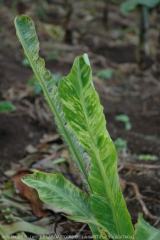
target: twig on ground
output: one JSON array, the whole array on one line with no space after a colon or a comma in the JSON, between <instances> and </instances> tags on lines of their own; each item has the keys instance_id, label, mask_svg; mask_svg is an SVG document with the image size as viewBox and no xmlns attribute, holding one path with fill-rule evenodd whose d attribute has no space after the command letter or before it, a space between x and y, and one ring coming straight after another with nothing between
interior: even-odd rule
<instances>
[{"instance_id":1,"label":"twig on ground","mask_svg":"<svg viewBox=\"0 0 160 240\"><path fill-rule=\"evenodd\" d=\"M153 169L160 169L160 165L156 165L146 164L140 164L134 163L128 164L118 163L118 167L123 166L123 168L130 169L140 169L144 168Z\"/></svg>"},{"instance_id":2,"label":"twig on ground","mask_svg":"<svg viewBox=\"0 0 160 240\"><path fill-rule=\"evenodd\" d=\"M87 225L88 224L84 224L80 229L78 233L77 232L76 237L78 237L85 228Z\"/></svg>"},{"instance_id":3,"label":"twig on ground","mask_svg":"<svg viewBox=\"0 0 160 240\"><path fill-rule=\"evenodd\" d=\"M137 184L133 182L126 182L126 184L132 186L134 190L135 194L135 197L131 199L128 200L131 200L136 199L140 204L142 208L142 210L147 218L158 220L160 218L157 216L152 215L148 209L147 208L145 203L142 198L144 197L140 194L139 189Z\"/></svg>"}]
</instances>

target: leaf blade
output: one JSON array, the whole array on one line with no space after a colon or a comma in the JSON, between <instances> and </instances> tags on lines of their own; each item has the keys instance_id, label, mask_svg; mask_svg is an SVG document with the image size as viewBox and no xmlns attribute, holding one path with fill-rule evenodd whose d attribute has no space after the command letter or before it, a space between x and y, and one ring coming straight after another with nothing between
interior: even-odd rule
<instances>
[{"instance_id":1,"label":"leaf blade","mask_svg":"<svg viewBox=\"0 0 160 240\"><path fill-rule=\"evenodd\" d=\"M22 181L29 186L36 189L38 192L40 199L48 204L53 204L57 207L68 211L73 215L83 217L87 219L88 218L93 218L93 214L91 208L88 195L84 193L79 189L72 184L61 175L59 174L54 174L39 172L30 175L26 175L26 176L22 178Z\"/></svg>"},{"instance_id":2,"label":"leaf blade","mask_svg":"<svg viewBox=\"0 0 160 240\"><path fill-rule=\"evenodd\" d=\"M110 218L113 218L115 227L113 232L112 223L111 226L107 220L107 218L103 224L108 230L110 234L114 233L120 235L124 234L127 235L133 235L133 225L132 227L130 216L126 208L126 205L120 188L117 170L117 156L115 148L106 129L106 122L103 113L103 108L100 104L99 98L91 83L91 70L84 60L83 56L76 58L69 76L61 78L59 85L59 93L65 118L67 122L73 130L79 141L85 148L92 160L90 170L89 180L93 191L93 193L104 197L105 203L110 213ZM98 221L102 224L101 217L97 213L97 204L99 205L97 197L91 197L92 208ZM123 227L122 222L124 225L123 219L128 219L126 227ZM117 208L120 212L117 213Z\"/></svg>"},{"instance_id":3,"label":"leaf blade","mask_svg":"<svg viewBox=\"0 0 160 240\"><path fill-rule=\"evenodd\" d=\"M149 240L155 240L160 239L160 231L157 229L153 227L143 219L142 214L139 214L138 222L135 226L136 230L135 228L135 234L136 240L144 240L142 239Z\"/></svg>"}]
</instances>

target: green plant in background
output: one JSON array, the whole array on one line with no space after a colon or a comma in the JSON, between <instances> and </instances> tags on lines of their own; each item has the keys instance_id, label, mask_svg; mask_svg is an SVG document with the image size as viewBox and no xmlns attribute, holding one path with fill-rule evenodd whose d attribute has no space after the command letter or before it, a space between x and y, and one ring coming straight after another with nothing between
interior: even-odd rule
<instances>
[{"instance_id":1,"label":"green plant in background","mask_svg":"<svg viewBox=\"0 0 160 240\"><path fill-rule=\"evenodd\" d=\"M55 85L58 86L61 76L61 74L52 74L52 78L53 77L55 81Z\"/></svg>"},{"instance_id":2,"label":"green plant in background","mask_svg":"<svg viewBox=\"0 0 160 240\"><path fill-rule=\"evenodd\" d=\"M22 60L21 64L25 67L29 67L30 65L27 59L26 58Z\"/></svg>"},{"instance_id":3,"label":"green plant in background","mask_svg":"<svg viewBox=\"0 0 160 240\"><path fill-rule=\"evenodd\" d=\"M138 155L138 159L141 160L145 160L148 161L146 160L153 161L157 161L158 159L158 157L154 155L146 154L140 154L142 155Z\"/></svg>"},{"instance_id":4,"label":"green plant in background","mask_svg":"<svg viewBox=\"0 0 160 240\"><path fill-rule=\"evenodd\" d=\"M96 75L97 77L102 78L108 80L112 77L113 73L114 70L112 69L101 69L103 70L99 70Z\"/></svg>"},{"instance_id":5,"label":"green plant in background","mask_svg":"<svg viewBox=\"0 0 160 240\"><path fill-rule=\"evenodd\" d=\"M148 22L148 9L157 6L159 3L160 5L160 0L127 0L126 2L122 3L121 8L122 12L126 13L124 14L128 14L132 11L137 9L138 8L140 10L141 14L140 30L139 39L139 55L138 62L139 66L144 62L145 54L146 56L145 49L145 45L147 37L147 31L149 27Z\"/></svg>"},{"instance_id":6,"label":"green plant in background","mask_svg":"<svg viewBox=\"0 0 160 240\"><path fill-rule=\"evenodd\" d=\"M0 0L0 4L4 4L4 0Z\"/></svg>"},{"instance_id":7,"label":"green plant in background","mask_svg":"<svg viewBox=\"0 0 160 240\"><path fill-rule=\"evenodd\" d=\"M6 199L2 197L1 192L0 190L0 201L1 209L2 215L1 213L1 218L3 217L7 223L11 224L10 225L15 223L17 219L15 217L12 213L11 209L8 207L6 207L7 203L6 205ZM0 237L1 235L3 239L8 239L10 238L8 233L9 233L6 228L1 225L0 226ZM30 239L26 237L28 236L24 233L25 232L19 231L15 234L14 239L16 240L26 238L24 239L28 240Z\"/></svg>"},{"instance_id":8,"label":"green plant in background","mask_svg":"<svg viewBox=\"0 0 160 240\"><path fill-rule=\"evenodd\" d=\"M48 16L46 14L45 11L46 10L48 6L48 2L45 0L37 0L37 6L38 4L37 8L37 12L41 18L44 18Z\"/></svg>"},{"instance_id":9,"label":"green plant in background","mask_svg":"<svg viewBox=\"0 0 160 240\"><path fill-rule=\"evenodd\" d=\"M38 94L42 93L42 89L38 83L36 78L35 75L32 75L28 81L27 83L27 87L33 86L33 92L34 94Z\"/></svg>"},{"instance_id":10,"label":"green plant in background","mask_svg":"<svg viewBox=\"0 0 160 240\"><path fill-rule=\"evenodd\" d=\"M59 49L54 49L47 55L46 60L53 60L57 59L61 52L61 50Z\"/></svg>"},{"instance_id":11,"label":"green plant in background","mask_svg":"<svg viewBox=\"0 0 160 240\"><path fill-rule=\"evenodd\" d=\"M39 43L36 35L33 21L26 16L21 15L15 19L15 24L17 35L23 47L26 56L33 70L37 80L43 90L44 95L51 111L54 115L56 125L61 136L68 146L69 152L72 160L79 170L82 182L87 192L87 194L75 186L61 175L38 172L31 175L26 175L22 180L23 182L37 190L42 201L47 203L56 205L58 208L67 210L71 213L68 218L76 221L88 223L94 237L101 239L109 239L110 236L115 239L134 239L134 232L130 217L121 190L117 170L117 156L115 148L106 129L106 123L103 112L103 108L100 104L99 97L93 86L91 68L89 64L89 60L86 54L76 58L70 73L67 77L63 77L57 87L53 78L50 72L46 70L44 60L39 57ZM140 221L137 226L135 238L138 240L145 240L141 236L147 223L140 217ZM152 235L160 236L160 232L151 227Z\"/></svg>"},{"instance_id":12,"label":"green plant in background","mask_svg":"<svg viewBox=\"0 0 160 240\"><path fill-rule=\"evenodd\" d=\"M10 112L15 110L16 109L14 105L11 103L7 101L1 101L0 104L0 113L5 112Z\"/></svg>"},{"instance_id":13,"label":"green plant in background","mask_svg":"<svg viewBox=\"0 0 160 240\"><path fill-rule=\"evenodd\" d=\"M129 116L128 116L124 114L120 114L122 115L118 115L114 118L118 121L120 121L125 123L125 130L130 131L132 127L132 125L131 125Z\"/></svg>"},{"instance_id":14,"label":"green plant in background","mask_svg":"<svg viewBox=\"0 0 160 240\"><path fill-rule=\"evenodd\" d=\"M28 81L27 83L27 87L33 86L33 93L36 94L41 94L43 92L42 89L37 81L36 76L34 75L32 75ZM56 86L58 86L61 75L59 74L52 74L53 79L54 78Z\"/></svg>"},{"instance_id":15,"label":"green plant in background","mask_svg":"<svg viewBox=\"0 0 160 240\"><path fill-rule=\"evenodd\" d=\"M127 141L123 139L119 138L117 138L114 142L115 147L117 151L121 152L124 150L122 149L127 149Z\"/></svg>"}]
</instances>

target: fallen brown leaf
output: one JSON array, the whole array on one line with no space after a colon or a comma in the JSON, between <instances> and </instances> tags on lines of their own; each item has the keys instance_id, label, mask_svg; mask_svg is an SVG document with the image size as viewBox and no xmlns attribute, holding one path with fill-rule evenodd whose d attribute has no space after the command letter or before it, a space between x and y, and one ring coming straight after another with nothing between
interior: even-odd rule
<instances>
[{"instance_id":1,"label":"fallen brown leaf","mask_svg":"<svg viewBox=\"0 0 160 240\"><path fill-rule=\"evenodd\" d=\"M20 171L10 179L14 182L14 187L17 194L18 194L22 197L28 199L31 205L31 207L36 216L40 217L41 216L46 216L50 213L42 210L43 203L39 198L38 194L36 190L28 186L22 182L21 178L26 175L28 174L32 174L32 172L28 170L23 170L21 171Z\"/></svg>"}]
</instances>

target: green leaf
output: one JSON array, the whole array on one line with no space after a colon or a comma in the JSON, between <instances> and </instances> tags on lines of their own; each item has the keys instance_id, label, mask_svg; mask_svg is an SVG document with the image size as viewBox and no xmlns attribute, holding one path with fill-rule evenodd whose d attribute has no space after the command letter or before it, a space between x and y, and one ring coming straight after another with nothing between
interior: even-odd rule
<instances>
[{"instance_id":1,"label":"green leaf","mask_svg":"<svg viewBox=\"0 0 160 240\"><path fill-rule=\"evenodd\" d=\"M65 162L67 160L64 158L59 158L52 161L52 162L54 165L57 164Z\"/></svg>"},{"instance_id":2,"label":"green leaf","mask_svg":"<svg viewBox=\"0 0 160 240\"><path fill-rule=\"evenodd\" d=\"M39 196L41 200L48 204L53 204L60 209L63 209L69 211L73 216L77 216L82 217L85 219L90 219L94 218L91 208L88 195L87 194L82 192L79 188L76 187L63 177L62 175L58 174L54 174L39 172L30 175L26 175L26 176L22 178L22 181L29 186L36 189L38 192Z\"/></svg>"},{"instance_id":3,"label":"green leaf","mask_svg":"<svg viewBox=\"0 0 160 240\"><path fill-rule=\"evenodd\" d=\"M160 0L127 0L126 2L122 3L121 7L122 13L123 11L126 15L127 14L132 11L135 10L138 5L143 5L147 7L152 8L159 4L160 2Z\"/></svg>"},{"instance_id":4,"label":"green leaf","mask_svg":"<svg viewBox=\"0 0 160 240\"><path fill-rule=\"evenodd\" d=\"M30 65L27 59L26 58L22 60L22 65L25 67L29 67Z\"/></svg>"},{"instance_id":5,"label":"green leaf","mask_svg":"<svg viewBox=\"0 0 160 240\"><path fill-rule=\"evenodd\" d=\"M130 131L132 128L132 124L130 122L126 122L128 123L125 123L125 129L126 131Z\"/></svg>"},{"instance_id":6,"label":"green leaf","mask_svg":"<svg viewBox=\"0 0 160 240\"><path fill-rule=\"evenodd\" d=\"M118 115L114 118L118 121L120 121L125 123L125 129L126 131L130 131L132 128L132 126L130 122L130 118L126 115L124 114L120 114L122 115Z\"/></svg>"},{"instance_id":7,"label":"green leaf","mask_svg":"<svg viewBox=\"0 0 160 240\"><path fill-rule=\"evenodd\" d=\"M142 154L138 156L139 161L140 160L144 160L157 161L158 160L157 156L148 154Z\"/></svg>"},{"instance_id":8,"label":"green leaf","mask_svg":"<svg viewBox=\"0 0 160 240\"><path fill-rule=\"evenodd\" d=\"M96 75L97 77L107 79L107 80L111 78L113 73L113 69L102 69L104 70L99 70L97 74Z\"/></svg>"},{"instance_id":9,"label":"green leaf","mask_svg":"<svg viewBox=\"0 0 160 240\"><path fill-rule=\"evenodd\" d=\"M56 86L58 86L61 76L60 74L52 74L53 79L54 78Z\"/></svg>"},{"instance_id":10,"label":"green leaf","mask_svg":"<svg viewBox=\"0 0 160 240\"><path fill-rule=\"evenodd\" d=\"M88 219L90 218L87 219L83 217L77 216L71 216L63 215L65 216L69 219L74 221L83 222L81 223L87 222L90 226L90 224L93 225L97 227L101 227L102 228L103 227L100 223L95 220L97 219L90 219L92 218ZM106 230L105 227L104 229Z\"/></svg>"},{"instance_id":11,"label":"green leaf","mask_svg":"<svg viewBox=\"0 0 160 240\"><path fill-rule=\"evenodd\" d=\"M76 166L78 165L78 167L82 181L88 190L92 191L88 180L88 176L86 168L89 165L90 159L86 153L85 154L84 149L82 146L77 140L70 127L66 125L61 106L61 103L59 99L58 92L56 85L51 73L45 68L45 63L43 59L39 57L39 44L37 36L35 31L35 27L33 21L27 16L22 15L15 18L15 22L16 32L20 42L23 48L27 59L30 64L38 82L43 91L46 100L50 109L54 116L55 122L57 126L63 140L67 143L71 157Z\"/></svg>"},{"instance_id":12,"label":"green leaf","mask_svg":"<svg viewBox=\"0 0 160 240\"><path fill-rule=\"evenodd\" d=\"M28 87L33 86L34 88L33 87L33 92L34 94L38 94L42 93L42 89L38 83L35 75L32 75L28 81L27 84Z\"/></svg>"},{"instance_id":13,"label":"green leaf","mask_svg":"<svg viewBox=\"0 0 160 240\"><path fill-rule=\"evenodd\" d=\"M104 238L100 236L100 233L97 227L92 224L89 224L90 229L92 233L93 239L105 240L104 239ZM108 238L107 237L107 239L108 239Z\"/></svg>"},{"instance_id":14,"label":"green leaf","mask_svg":"<svg viewBox=\"0 0 160 240\"><path fill-rule=\"evenodd\" d=\"M122 152L123 149L127 149L127 141L123 139L119 138L117 138L114 142L115 147L117 151Z\"/></svg>"},{"instance_id":15,"label":"green leaf","mask_svg":"<svg viewBox=\"0 0 160 240\"><path fill-rule=\"evenodd\" d=\"M160 239L160 231L157 229L153 227L143 219L142 214L139 214L139 217L138 222L135 226L135 236L136 240L156 240Z\"/></svg>"},{"instance_id":16,"label":"green leaf","mask_svg":"<svg viewBox=\"0 0 160 240\"><path fill-rule=\"evenodd\" d=\"M79 141L85 148L91 158L91 163L89 180L94 193L95 193L91 198L92 207L96 217L100 224L101 224L111 233L119 235L133 235L133 228L130 217L126 207L126 204L123 197L119 183L117 171L117 156L115 148L106 129L106 123L103 112L103 108L100 104L99 98L91 83L91 69L82 56L75 59L71 72L67 77L63 77L60 81L58 91L59 89L59 95L62 102L62 106L65 118L67 122L73 130ZM99 204L103 202L103 207ZM101 196L96 196L95 194L99 195Z\"/></svg>"},{"instance_id":17,"label":"green leaf","mask_svg":"<svg viewBox=\"0 0 160 240\"><path fill-rule=\"evenodd\" d=\"M109 240L108 237L108 236L103 229L100 228L98 229L102 238L102 239Z\"/></svg>"},{"instance_id":18,"label":"green leaf","mask_svg":"<svg viewBox=\"0 0 160 240\"><path fill-rule=\"evenodd\" d=\"M102 230L102 228L107 231L101 224L96 221L96 219L85 219L84 217L74 216L65 216L69 219L74 221L83 222L81 223L87 222L92 232L92 235L94 239L99 239L101 240L105 238L102 238L99 230L101 228Z\"/></svg>"},{"instance_id":19,"label":"green leaf","mask_svg":"<svg viewBox=\"0 0 160 240\"><path fill-rule=\"evenodd\" d=\"M118 121L121 121L125 123L129 122L130 120L130 119L127 115L123 114L119 115L118 115L114 118Z\"/></svg>"},{"instance_id":20,"label":"green leaf","mask_svg":"<svg viewBox=\"0 0 160 240\"><path fill-rule=\"evenodd\" d=\"M27 84L28 87L33 86L34 87L33 90L34 94L38 94L42 93L42 89L38 83L35 75L32 75L28 81Z\"/></svg>"},{"instance_id":21,"label":"green leaf","mask_svg":"<svg viewBox=\"0 0 160 240\"><path fill-rule=\"evenodd\" d=\"M35 94L39 94L42 93L42 89L38 83L39 82L35 81L34 86L34 92Z\"/></svg>"},{"instance_id":22,"label":"green leaf","mask_svg":"<svg viewBox=\"0 0 160 240\"><path fill-rule=\"evenodd\" d=\"M1 101L0 104L0 113L3 112L7 112L14 111L16 109L15 106L11 103L7 101Z\"/></svg>"},{"instance_id":23,"label":"green leaf","mask_svg":"<svg viewBox=\"0 0 160 240\"><path fill-rule=\"evenodd\" d=\"M83 56L84 58L85 63L90 67L90 61L88 56L89 55L85 53ZM90 81L94 89L96 89L94 87L92 75L92 71L90 74Z\"/></svg>"}]
</instances>

